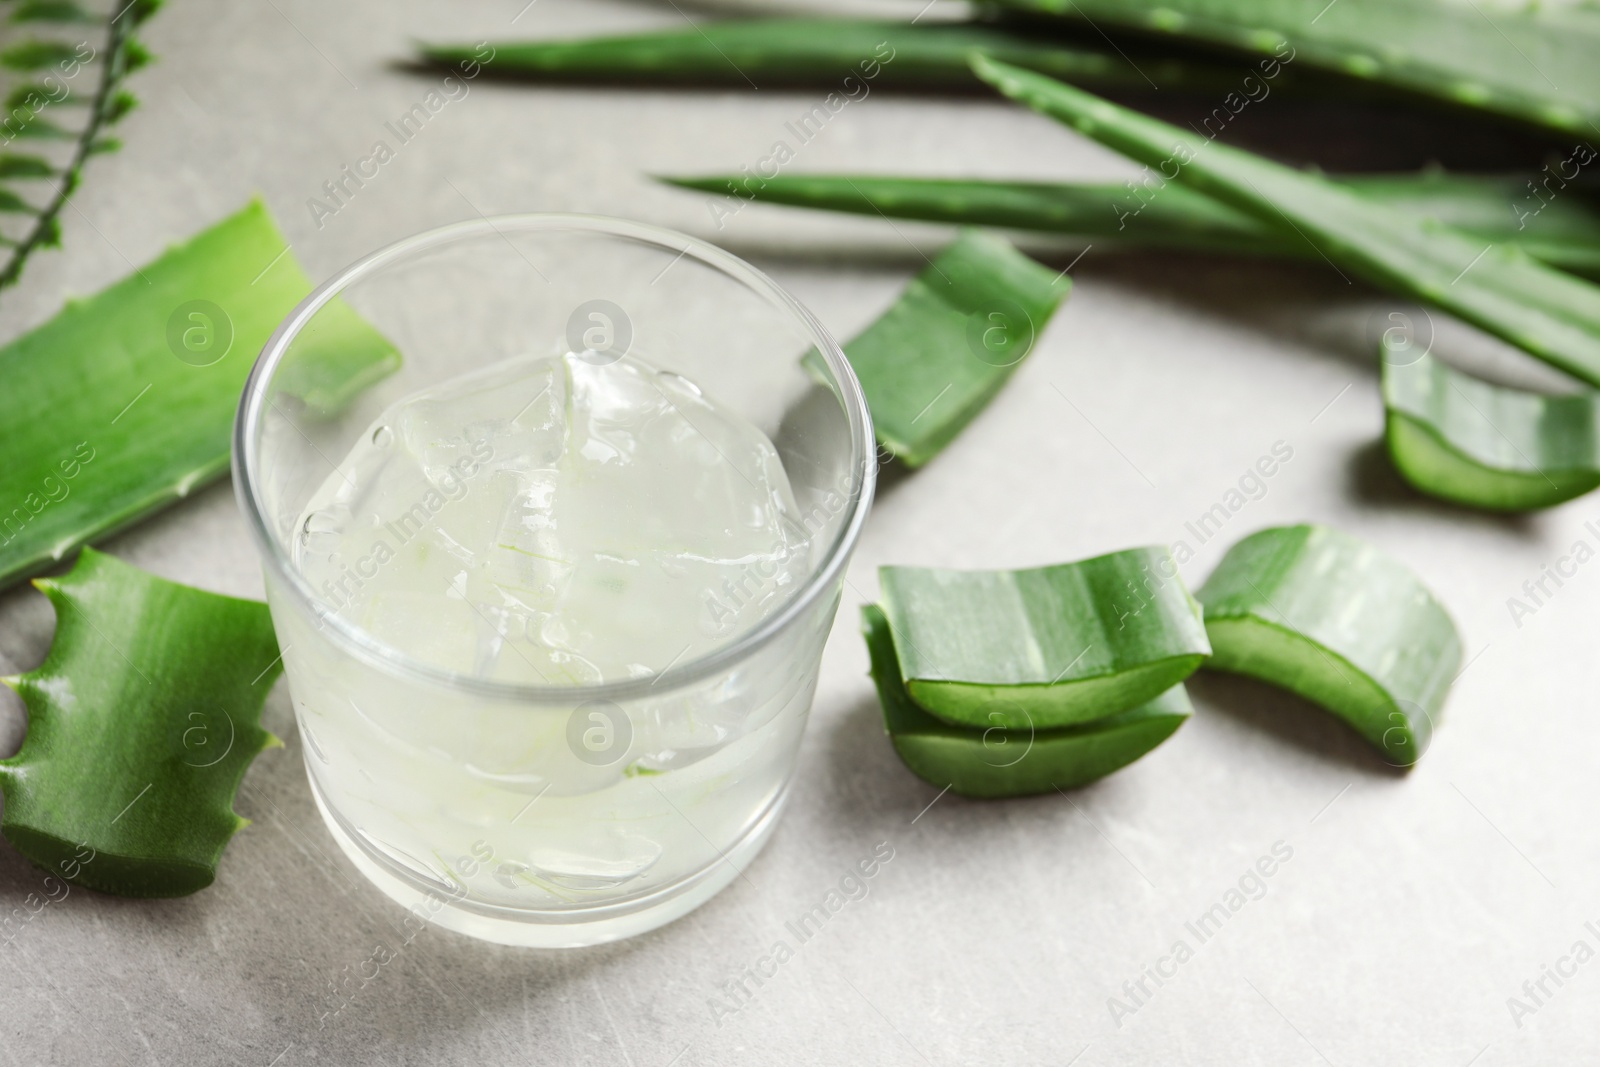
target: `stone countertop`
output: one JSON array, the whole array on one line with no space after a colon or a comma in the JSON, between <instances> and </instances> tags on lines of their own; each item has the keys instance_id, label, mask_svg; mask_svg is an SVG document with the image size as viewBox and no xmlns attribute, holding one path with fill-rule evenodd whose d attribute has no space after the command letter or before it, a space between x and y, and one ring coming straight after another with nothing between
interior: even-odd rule
<instances>
[{"instance_id":1,"label":"stone countertop","mask_svg":"<svg viewBox=\"0 0 1600 1067\"><path fill-rule=\"evenodd\" d=\"M1600 941L1600 859L1589 813L1600 808L1592 621L1600 607L1600 568L1582 567L1533 615L1513 620L1506 601L1578 542L1597 546L1592 497L1527 518L1494 518L1432 504L1400 485L1381 454L1382 410L1367 335L1398 306L1320 266L1113 253L1094 247L1073 267L1073 294L1011 386L928 468L885 484L849 577L785 821L746 877L689 917L638 940L576 952L510 950L427 929L334 1016L323 1016L328 986L394 939L402 913L339 856L309 797L285 686L272 693L264 720L288 745L260 756L244 781L237 808L254 822L228 848L215 886L187 899L147 902L74 891L0 949L0 1063L237 1064L867 1064L1418 1063L1445 1067L1571 1061L1593 1045L1600 982L1584 971ZM144 34L159 62L138 76L122 152L95 160L65 222L64 250L43 253L0 302L0 332L8 337L261 194L314 278L406 234L480 213L565 210L633 216L711 238L765 268L845 337L878 315L949 231L751 206L719 228L705 198L652 184L645 174L729 171L763 158L820 93L523 87L480 81L440 110L347 205L318 219L307 203L436 80L397 67L413 39L500 39L678 25L674 5L594 0L171 2ZM1332 718L1266 686L1204 673L1192 681L1197 714L1169 743L1125 771L1073 795L983 803L943 795L903 769L883 736L854 615L882 562L998 567L1068 560L1135 544L1187 541L1196 583L1240 534L1302 519L1335 523L1411 563L1456 616L1470 657L1429 755L1412 774L1395 774ZM925 99L877 93L849 105L798 151L791 169L1109 179L1130 174L1125 162L1039 118L985 96ZM228 485L216 484L103 547L164 576L232 594L260 596L260 574ZM855 865L885 843L894 856L822 930L737 1003L725 992ZM44 598L23 586L0 596L0 670L25 670L43 658L54 626ZM1241 487L1240 477L1276 446L1293 454L1203 543L1186 524ZM18 906L43 876L0 843L0 907ZM1461 327L1439 321L1435 349L1501 365L1507 353ZM0 752L19 743L24 718L12 698L0 708ZM1201 940L1187 926L1221 902L1229 915ZM1064 267L1075 251L1043 249Z\"/></svg>"}]
</instances>

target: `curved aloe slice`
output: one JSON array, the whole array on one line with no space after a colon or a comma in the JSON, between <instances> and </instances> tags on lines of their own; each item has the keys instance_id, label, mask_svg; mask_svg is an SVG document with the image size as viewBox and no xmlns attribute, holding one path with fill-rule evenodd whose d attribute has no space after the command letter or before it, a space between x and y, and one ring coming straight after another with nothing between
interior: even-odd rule
<instances>
[{"instance_id":1,"label":"curved aloe slice","mask_svg":"<svg viewBox=\"0 0 1600 1067\"><path fill-rule=\"evenodd\" d=\"M1190 716L1192 709L1181 683L1141 706L1082 725L1040 730L973 729L947 725L913 703L901 680L895 646L887 619L876 606L862 607L862 622L887 733L904 764L922 779L966 796L989 798L1028 795L1080 787L1132 763L1165 741Z\"/></svg>"},{"instance_id":2,"label":"curved aloe slice","mask_svg":"<svg viewBox=\"0 0 1600 1067\"><path fill-rule=\"evenodd\" d=\"M1600 11L1586 4L1554 3L1509 5L1482 0L1339 0L1329 3L1312 0L999 0L1004 6L1025 11L1073 17L1099 28L1114 27L1228 47L1246 53L1272 53L1288 44L1297 62L1427 95L1454 105L1480 109L1542 127L1590 137L1600 114Z\"/></svg>"},{"instance_id":3,"label":"curved aloe slice","mask_svg":"<svg viewBox=\"0 0 1600 1067\"><path fill-rule=\"evenodd\" d=\"M89 548L67 576L36 582L57 611L57 630L49 655L37 670L6 681L28 704L29 729L20 753L0 763L0 787L6 800L0 832L31 861L74 884L125 896L156 897L189 894L212 883L220 856L232 835L246 823L230 807L241 779L257 752L280 742L259 726L259 710L281 666L267 605L211 594L160 579Z\"/></svg>"},{"instance_id":4,"label":"curved aloe slice","mask_svg":"<svg viewBox=\"0 0 1600 1067\"><path fill-rule=\"evenodd\" d=\"M1212 649L1209 667L1253 676L1295 692L1343 718L1397 766L1410 766L1426 749L1442 704L1460 663L1462 645L1448 613L1407 567L1352 536L1322 526L1303 525L1262 530L1233 545L1196 596L1203 606Z\"/></svg>"},{"instance_id":5,"label":"curved aloe slice","mask_svg":"<svg viewBox=\"0 0 1600 1067\"><path fill-rule=\"evenodd\" d=\"M1551 397L1493 385L1459 372L1425 354L1417 357L1386 352L1383 369L1387 446L1396 467L1413 486L1432 495L1476 507L1504 511L1520 511L1556 505L1600 486L1600 396L1590 393Z\"/></svg>"},{"instance_id":6,"label":"curved aloe slice","mask_svg":"<svg viewBox=\"0 0 1600 1067\"><path fill-rule=\"evenodd\" d=\"M1116 49L1056 43L979 24L920 24L852 19L727 19L681 30L569 40L495 43L486 75L554 81L682 83L751 86L799 85L838 89L842 95L859 93L859 80L905 88L975 88L967 57L979 50L1017 64L1082 83L1111 88L1150 89L1152 80L1163 87L1222 88L1236 85L1240 74L1228 65L1186 59L1140 58L1137 68ZM481 59L481 45L421 45L422 56L428 62L453 66Z\"/></svg>"},{"instance_id":7,"label":"curved aloe slice","mask_svg":"<svg viewBox=\"0 0 1600 1067\"><path fill-rule=\"evenodd\" d=\"M1166 549L1146 546L1072 563L1018 571L958 571L903 567L880 567L882 607L893 631L901 677L912 699L941 720L960 726L1042 729L1092 721L1149 701L1191 674L1210 652L1199 608L1178 577L1176 565Z\"/></svg>"},{"instance_id":8,"label":"curved aloe slice","mask_svg":"<svg viewBox=\"0 0 1600 1067\"><path fill-rule=\"evenodd\" d=\"M0 473L0 586L46 568L92 538L108 534L182 497L227 469L231 426L245 378L267 337L311 288L263 205L257 201L90 298L70 302L50 321L0 348L0 426L7 427ZM341 303L301 353L299 363L286 369L288 391L315 408L336 407L398 364L397 350Z\"/></svg>"},{"instance_id":9,"label":"curved aloe slice","mask_svg":"<svg viewBox=\"0 0 1600 1067\"><path fill-rule=\"evenodd\" d=\"M1600 287L1535 261L1515 246L1494 244L1369 201L1331 182L1200 137L1025 70L977 56L974 68L1001 92L1269 226L1298 235L1331 264L1389 290L1436 305L1591 384L1600 386Z\"/></svg>"},{"instance_id":10,"label":"curved aloe slice","mask_svg":"<svg viewBox=\"0 0 1600 1067\"><path fill-rule=\"evenodd\" d=\"M1149 246L1317 259L1315 250L1296 235L1274 228L1184 186L1172 185L1140 205L1131 205L1126 184L1056 183L836 175L779 175L773 178L728 175L660 179L681 188L799 207L967 225L990 226L1104 238ZM1520 221L1508 207L1524 201L1528 182L1521 176L1483 176L1426 172L1414 175L1341 175L1337 183L1377 203L1490 240L1511 242L1551 266L1586 275L1600 274L1600 216L1583 196L1566 196L1543 202Z\"/></svg>"},{"instance_id":11,"label":"curved aloe slice","mask_svg":"<svg viewBox=\"0 0 1600 1067\"><path fill-rule=\"evenodd\" d=\"M908 466L919 467L945 447L981 411L1015 371L1070 289L1070 279L1043 267L998 238L972 231L963 233L906 287L894 305L844 348L866 396L879 442Z\"/></svg>"}]
</instances>

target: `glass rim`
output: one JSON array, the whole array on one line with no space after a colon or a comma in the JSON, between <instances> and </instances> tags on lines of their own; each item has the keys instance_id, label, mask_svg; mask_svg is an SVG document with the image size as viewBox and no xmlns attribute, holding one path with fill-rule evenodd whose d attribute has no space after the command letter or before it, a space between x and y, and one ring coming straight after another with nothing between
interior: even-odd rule
<instances>
[{"instance_id":1,"label":"glass rim","mask_svg":"<svg viewBox=\"0 0 1600 1067\"><path fill-rule=\"evenodd\" d=\"M714 244L670 229L610 216L568 213L525 213L482 217L423 231L363 256L317 285L276 328L259 354L246 381L234 424L231 463L236 498L266 568L293 590L299 605L318 620L318 628L340 647L372 666L430 684L523 703L571 704L600 699L619 701L677 689L704 679L757 651L795 623L840 576L862 532L874 492L877 466L871 418L861 386L839 344L811 311L759 269ZM440 668L404 653L333 612L315 611L319 598L268 527L258 476L261 458L256 432L268 405L267 387L297 335L326 304L356 283L411 255L472 237L505 235L505 231L566 231L622 238L698 260L760 295L796 319L834 376L849 425L851 478L846 517L822 561L811 569L803 585L776 611L729 644L647 676L591 685L561 686L502 682Z\"/></svg>"}]
</instances>

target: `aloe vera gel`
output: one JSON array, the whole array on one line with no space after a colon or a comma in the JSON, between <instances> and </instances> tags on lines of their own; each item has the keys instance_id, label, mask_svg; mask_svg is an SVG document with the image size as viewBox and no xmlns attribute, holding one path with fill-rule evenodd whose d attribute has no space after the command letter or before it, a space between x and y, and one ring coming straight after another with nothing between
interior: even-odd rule
<instances>
[{"instance_id":1,"label":"aloe vera gel","mask_svg":"<svg viewBox=\"0 0 1600 1067\"><path fill-rule=\"evenodd\" d=\"M694 383L629 356L601 363L570 353L552 358L518 357L400 402L381 414L310 500L293 543L295 562L332 609L397 650L452 672L529 685L592 685L648 676L708 652L780 604L806 576L811 543L777 452L761 431L710 400Z\"/></svg>"},{"instance_id":2,"label":"aloe vera gel","mask_svg":"<svg viewBox=\"0 0 1600 1067\"><path fill-rule=\"evenodd\" d=\"M630 356L605 362L569 352L553 358L518 357L406 398L382 413L312 497L291 541L295 564L322 597L325 611L427 667L478 680L544 687L598 686L651 676L720 648L785 602L806 577L813 547L775 448L764 434L688 381ZM767 810L783 786L807 703L791 685L764 703L668 691L631 709L609 701L573 702L552 714L510 712L477 735L422 691L365 682L359 673L299 693L308 762L321 794L334 795L357 840L452 894L467 893L509 905L561 908L671 883L739 838L752 814Z\"/></svg>"},{"instance_id":3,"label":"aloe vera gel","mask_svg":"<svg viewBox=\"0 0 1600 1067\"><path fill-rule=\"evenodd\" d=\"M533 214L461 224L415 235L328 280L271 339L247 388L236 434L236 485L258 546L312 794L343 856L419 922L506 944L566 948L633 936L684 915L734 880L770 837L784 807L848 562L871 500L876 458L866 400L839 346L806 310L754 268L703 241L625 220ZM356 309L401 355L401 367L344 413L331 416L295 400L301 365L339 335L322 320L338 306Z\"/></svg>"}]
</instances>

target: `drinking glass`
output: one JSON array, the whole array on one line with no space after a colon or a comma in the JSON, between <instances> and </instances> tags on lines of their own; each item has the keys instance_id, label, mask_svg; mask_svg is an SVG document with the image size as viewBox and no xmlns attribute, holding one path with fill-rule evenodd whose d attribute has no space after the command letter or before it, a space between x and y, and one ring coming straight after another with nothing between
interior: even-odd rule
<instances>
[{"instance_id":1,"label":"drinking glass","mask_svg":"<svg viewBox=\"0 0 1600 1067\"><path fill-rule=\"evenodd\" d=\"M811 313L760 271L704 241L642 224L586 215L523 215L467 221L411 237L358 261L311 292L268 341L248 381L235 428L233 464L237 496L259 551L315 802L339 847L368 879L413 913L408 924L432 924L513 946L577 946L632 936L689 912L732 880L762 848L783 807L847 564L870 506L876 466L870 419L860 388L837 344ZM648 676L581 686L522 685L451 671L406 654L339 614L294 562L293 537L309 500L376 417L397 400L515 356L570 352L602 364L628 353L692 381L713 401L760 428L774 444L792 486L809 555L806 576L757 622L700 656L655 665ZM347 329L351 308L398 348L401 365L335 411L320 388L328 339ZM765 577L756 567L736 584L753 595ZM736 592L706 589L708 607ZM431 625L426 609L406 625Z\"/></svg>"}]
</instances>

